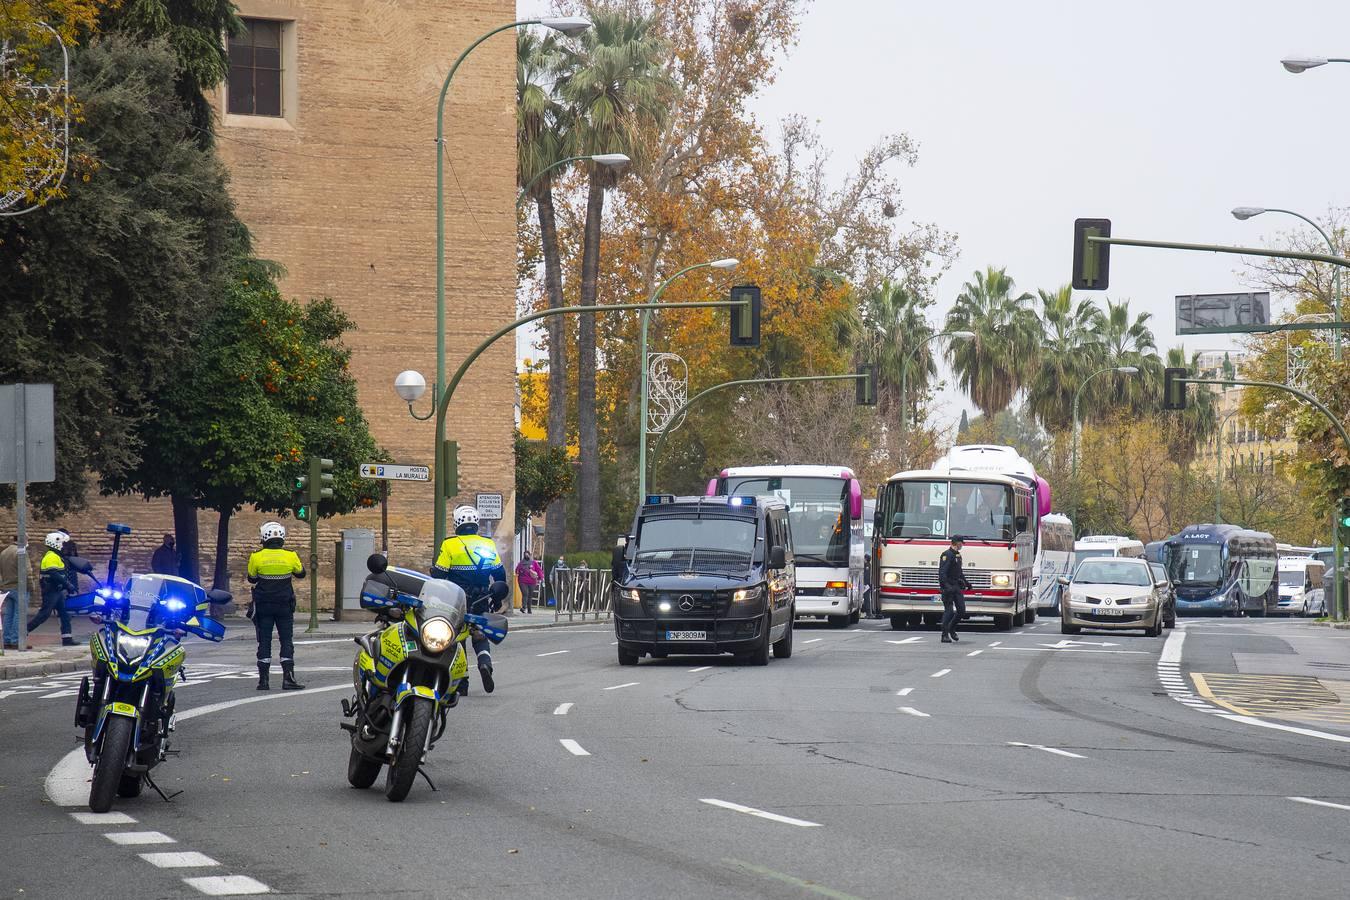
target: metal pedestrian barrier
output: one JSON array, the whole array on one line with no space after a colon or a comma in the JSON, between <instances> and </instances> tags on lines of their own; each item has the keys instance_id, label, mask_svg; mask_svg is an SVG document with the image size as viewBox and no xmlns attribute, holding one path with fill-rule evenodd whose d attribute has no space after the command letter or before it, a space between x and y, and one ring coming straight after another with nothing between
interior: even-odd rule
<instances>
[{"instance_id":1,"label":"metal pedestrian barrier","mask_svg":"<svg viewBox=\"0 0 1350 900\"><path fill-rule=\"evenodd\" d=\"M565 613L570 622L579 615L583 620L591 613L594 619L609 618L612 612L611 592L612 576L610 570L582 568L570 569L556 567L549 573L549 584L551 595L555 600L555 621L559 621Z\"/></svg>"}]
</instances>

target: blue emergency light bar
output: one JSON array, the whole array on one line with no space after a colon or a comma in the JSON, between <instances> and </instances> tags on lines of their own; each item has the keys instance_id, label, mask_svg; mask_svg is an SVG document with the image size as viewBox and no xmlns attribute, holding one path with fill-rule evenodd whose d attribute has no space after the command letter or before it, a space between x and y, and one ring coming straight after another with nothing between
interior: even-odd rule
<instances>
[{"instance_id":1,"label":"blue emergency light bar","mask_svg":"<svg viewBox=\"0 0 1350 900\"><path fill-rule=\"evenodd\" d=\"M672 504L675 500L675 495L647 495L645 499L645 505L651 505Z\"/></svg>"},{"instance_id":2,"label":"blue emergency light bar","mask_svg":"<svg viewBox=\"0 0 1350 900\"><path fill-rule=\"evenodd\" d=\"M755 496L734 496L729 499L729 505L734 506L745 506L750 507L757 506Z\"/></svg>"}]
</instances>

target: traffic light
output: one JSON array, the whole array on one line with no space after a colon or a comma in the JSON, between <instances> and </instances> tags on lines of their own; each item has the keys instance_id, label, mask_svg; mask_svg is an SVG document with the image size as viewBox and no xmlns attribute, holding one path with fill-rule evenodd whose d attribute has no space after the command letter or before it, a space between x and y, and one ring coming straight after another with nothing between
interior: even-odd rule
<instances>
[{"instance_id":1,"label":"traffic light","mask_svg":"<svg viewBox=\"0 0 1350 900\"><path fill-rule=\"evenodd\" d=\"M301 475L296 477L294 481L290 505L297 519L304 521L309 521L309 507L306 501L307 492L308 476Z\"/></svg>"},{"instance_id":2,"label":"traffic light","mask_svg":"<svg viewBox=\"0 0 1350 900\"><path fill-rule=\"evenodd\" d=\"M1074 230L1072 288L1076 290L1106 291L1109 283L1109 256L1110 244L1089 242L1088 236L1111 237L1111 221L1107 219L1080 218L1075 220Z\"/></svg>"},{"instance_id":3,"label":"traffic light","mask_svg":"<svg viewBox=\"0 0 1350 900\"><path fill-rule=\"evenodd\" d=\"M730 318L730 346L747 347L758 347L760 343L761 293L758 285L739 285L731 288L729 300L733 302L748 301L746 305L732 308Z\"/></svg>"},{"instance_id":4,"label":"traffic light","mask_svg":"<svg viewBox=\"0 0 1350 900\"><path fill-rule=\"evenodd\" d=\"M1338 502L1338 521L1341 528L1350 531L1350 497L1342 497Z\"/></svg>"},{"instance_id":5,"label":"traffic light","mask_svg":"<svg viewBox=\"0 0 1350 900\"><path fill-rule=\"evenodd\" d=\"M1182 367L1169 367L1164 370L1163 410L1184 410L1187 405L1186 382L1178 380L1189 377L1189 369Z\"/></svg>"},{"instance_id":6,"label":"traffic light","mask_svg":"<svg viewBox=\"0 0 1350 900\"><path fill-rule=\"evenodd\" d=\"M877 406L877 373L875 364L863 364L858 367L858 375L864 376L856 381L856 406Z\"/></svg>"},{"instance_id":7,"label":"traffic light","mask_svg":"<svg viewBox=\"0 0 1350 900\"><path fill-rule=\"evenodd\" d=\"M459 491L458 472L458 442L453 440L444 441L440 471L436 472L436 477L442 479L443 488L442 496L446 498L452 498L458 495Z\"/></svg>"}]
</instances>

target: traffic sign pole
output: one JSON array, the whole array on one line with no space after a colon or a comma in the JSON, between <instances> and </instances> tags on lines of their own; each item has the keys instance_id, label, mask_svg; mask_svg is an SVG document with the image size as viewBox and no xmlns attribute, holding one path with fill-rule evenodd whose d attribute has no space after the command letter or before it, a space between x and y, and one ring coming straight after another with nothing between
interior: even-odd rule
<instances>
[{"instance_id":1,"label":"traffic sign pole","mask_svg":"<svg viewBox=\"0 0 1350 900\"><path fill-rule=\"evenodd\" d=\"M389 484L387 480L380 482L381 494L381 540L382 552L387 558L388 552L388 510Z\"/></svg>"}]
</instances>

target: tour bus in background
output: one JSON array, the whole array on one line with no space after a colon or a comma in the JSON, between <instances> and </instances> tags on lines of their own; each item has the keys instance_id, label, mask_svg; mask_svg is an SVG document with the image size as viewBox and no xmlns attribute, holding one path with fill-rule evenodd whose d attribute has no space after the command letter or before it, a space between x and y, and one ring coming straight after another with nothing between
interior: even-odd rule
<instances>
[{"instance_id":1,"label":"tour bus in background","mask_svg":"<svg viewBox=\"0 0 1350 900\"><path fill-rule=\"evenodd\" d=\"M1084 559L1096 557L1146 558L1145 545L1137 539L1113 535L1090 535L1079 538L1074 544L1071 569L1076 569L1078 563Z\"/></svg>"},{"instance_id":2,"label":"tour bus in background","mask_svg":"<svg viewBox=\"0 0 1350 900\"><path fill-rule=\"evenodd\" d=\"M1039 614L1059 615L1060 591L1059 577L1070 575L1074 548L1073 524L1068 517L1052 513L1041 518L1039 540L1033 576L1033 594Z\"/></svg>"},{"instance_id":3,"label":"tour bus in background","mask_svg":"<svg viewBox=\"0 0 1350 900\"><path fill-rule=\"evenodd\" d=\"M962 536L964 572L973 589L964 593L967 616L990 616L1001 631L1035 620L1036 607L1032 589L1040 520L1050 509L1050 486L1036 475L1034 468L1011 447L984 445L956 446L929 469L896 473L881 487L878 497L873 549L882 615L889 616L892 629L937 624L943 612L938 587L938 560L953 536Z\"/></svg>"},{"instance_id":4,"label":"tour bus in background","mask_svg":"<svg viewBox=\"0 0 1350 900\"><path fill-rule=\"evenodd\" d=\"M1250 615L1263 616L1278 610L1277 545L1272 535L1231 525L1199 524L1189 526L1166 540L1163 550L1163 561L1176 589L1178 614L1197 613L1213 613L1234 616Z\"/></svg>"},{"instance_id":5,"label":"tour bus in background","mask_svg":"<svg viewBox=\"0 0 1350 900\"><path fill-rule=\"evenodd\" d=\"M843 627L859 620L863 598L865 550L863 535L863 499L861 486L851 469L842 466L784 465L727 468L708 484L707 495L772 496L781 498L787 507L796 566L796 616L825 617L832 626Z\"/></svg>"}]
</instances>

